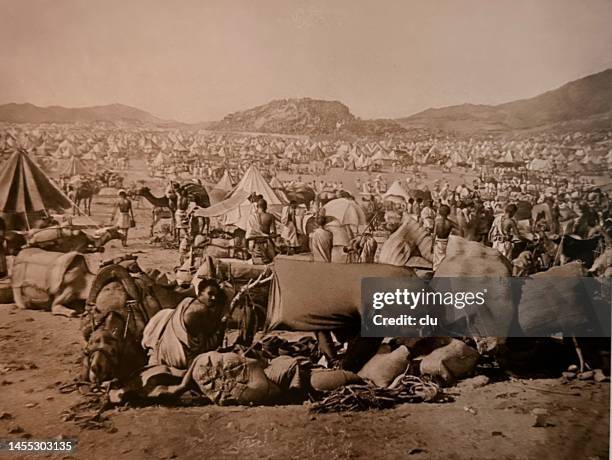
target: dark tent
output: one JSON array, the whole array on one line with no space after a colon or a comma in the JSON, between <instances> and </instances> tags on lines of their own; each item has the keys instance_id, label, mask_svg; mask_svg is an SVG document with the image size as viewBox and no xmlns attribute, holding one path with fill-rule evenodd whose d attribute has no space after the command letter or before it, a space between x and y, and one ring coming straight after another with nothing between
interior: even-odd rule
<instances>
[{"instance_id":1,"label":"dark tent","mask_svg":"<svg viewBox=\"0 0 612 460\"><path fill-rule=\"evenodd\" d=\"M25 151L19 150L11 156L3 166L3 170L0 174L0 216L5 220L8 229L20 230L29 229L35 220L48 215L48 209L56 210L67 209L71 208L71 202L66 196L30 158Z\"/></svg>"}]
</instances>

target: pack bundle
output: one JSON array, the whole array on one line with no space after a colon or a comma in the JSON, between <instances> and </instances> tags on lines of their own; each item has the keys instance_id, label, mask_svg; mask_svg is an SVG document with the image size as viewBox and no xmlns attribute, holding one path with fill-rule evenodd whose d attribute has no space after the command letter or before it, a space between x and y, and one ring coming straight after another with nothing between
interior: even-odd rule
<instances>
[{"instance_id":1,"label":"pack bundle","mask_svg":"<svg viewBox=\"0 0 612 460\"><path fill-rule=\"evenodd\" d=\"M477 242L470 241L458 236L451 235L449 238L446 256L437 269L432 280L431 286L434 291L441 292L473 292L487 288L484 304L479 306L461 309L449 307L444 308L445 318L445 326L452 332L454 325L462 324L462 331L468 325L470 335L477 337L485 337L493 335L506 335L512 326L515 313L515 300L510 286L511 272L511 264L496 250ZM477 280L487 278L486 282L481 282ZM470 282L469 278L477 278Z\"/></svg>"},{"instance_id":2,"label":"pack bundle","mask_svg":"<svg viewBox=\"0 0 612 460\"><path fill-rule=\"evenodd\" d=\"M524 334L535 336L552 334L565 331L578 331L589 324L594 312L592 303L593 297L586 290L591 283L583 279L584 269L578 261L556 267L553 267L547 271L538 273L524 280L521 298L518 309L519 323Z\"/></svg>"}]
</instances>

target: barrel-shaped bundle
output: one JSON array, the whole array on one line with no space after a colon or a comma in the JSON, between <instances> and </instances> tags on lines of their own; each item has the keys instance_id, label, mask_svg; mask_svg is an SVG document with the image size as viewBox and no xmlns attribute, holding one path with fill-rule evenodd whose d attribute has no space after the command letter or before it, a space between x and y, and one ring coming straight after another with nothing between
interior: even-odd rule
<instances>
[{"instance_id":1,"label":"barrel-shaped bundle","mask_svg":"<svg viewBox=\"0 0 612 460\"><path fill-rule=\"evenodd\" d=\"M383 244L379 253L379 262L392 265L401 266L405 266L412 255L414 254L417 247L421 257L432 263L432 238L422 226L412 218L405 218L402 224Z\"/></svg>"},{"instance_id":2,"label":"barrel-shaped bundle","mask_svg":"<svg viewBox=\"0 0 612 460\"><path fill-rule=\"evenodd\" d=\"M495 249L486 246L478 242L470 241L455 235L450 235L446 252L446 256L436 271L435 277L507 277L511 276L512 267L505 257Z\"/></svg>"},{"instance_id":3,"label":"barrel-shaped bundle","mask_svg":"<svg viewBox=\"0 0 612 460\"><path fill-rule=\"evenodd\" d=\"M26 234L27 242L29 246L34 247L40 246L41 247L54 243L65 236L59 226L49 227L50 228L38 229L32 230Z\"/></svg>"},{"instance_id":4,"label":"barrel-shaped bundle","mask_svg":"<svg viewBox=\"0 0 612 460\"><path fill-rule=\"evenodd\" d=\"M593 324L591 320L594 313L590 295L586 292L588 280L584 280L584 269L581 263L573 262L564 265L552 268L544 272L538 273L524 280L518 312L519 323L524 334L532 336L544 336L560 332L569 332L576 333L589 324Z\"/></svg>"},{"instance_id":5,"label":"barrel-shaped bundle","mask_svg":"<svg viewBox=\"0 0 612 460\"><path fill-rule=\"evenodd\" d=\"M459 309L448 306L444 307L446 325L451 331L455 330L453 324L467 323L470 334L474 336L484 337L492 335L506 335L510 330L515 319L515 301L513 293L510 287L511 271L511 264L496 250L477 242L470 241L458 236L450 235L446 255L436 271L431 284L432 289L438 292L470 292L486 289L484 304Z\"/></svg>"},{"instance_id":6,"label":"barrel-shaped bundle","mask_svg":"<svg viewBox=\"0 0 612 460\"><path fill-rule=\"evenodd\" d=\"M342 328L360 329L361 312L362 278L374 278L417 277L413 270L406 268L380 264L340 264L276 258L274 264L274 274L267 309L267 329L310 331L331 330Z\"/></svg>"}]
</instances>

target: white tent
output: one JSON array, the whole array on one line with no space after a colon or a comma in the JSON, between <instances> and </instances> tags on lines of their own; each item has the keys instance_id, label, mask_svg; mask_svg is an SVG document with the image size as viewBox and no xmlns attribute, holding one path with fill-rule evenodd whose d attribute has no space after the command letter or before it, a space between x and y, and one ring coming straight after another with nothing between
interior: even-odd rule
<instances>
[{"instance_id":1,"label":"white tent","mask_svg":"<svg viewBox=\"0 0 612 460\"><path fill-rule=\"evenodd\" d=\"M160 166L164 164L165 162L165 157L164 155L160 150L152 162L154 166Z\"/></svg>"},{"instance_id":2,"label":"white tent","mask_svg":"<svg viewBox=\"0 0 612 460\"><path fill-rule=\"evenodd\" d=\"M226 170L225 169L223 176L215 186L214 188L216 189L223 190L228 192L232 190L233 186L231 178L228 171Z\"/></svg>"},{"instance_id":3,"label":"white tent","mask_svg":"<svg viewBox=\"0 0 612 460\"><path fill-rule=\"evenodd\" d=\"M265 180L261 174L255 166L250 166L240 181L229 196L227 201L232 203L231 209L224 212L225 216L224 223L236 226L246 230L248 220L250 213L253 208L252 204L247 197L253 193L263 196L267 203L269 212L280 218L280 212L283 206L288 204L286 200L280 197ZM245 197L235 204L236 196Z\"/></svg>"},{"instance_id":4,"label":"white tent","mask_svg":"<svg viewBox=\"0 0 612 460\"><path fill-rule=\"evenodd\" d=\"M549 171L553 168L549 160L538 158L536 158L531 161L529 165L529 170L536 171Z\"/></svg>"},{"instance_id":5,"label":"white tent","mask_svg":"<svg viewBox=\"0 0 612 460\"><path fill-rule=\"evenodd\" d=\"M395 180L389 188L387 192L383 195L383 199L386 199L390 197L398 197L403 198L407 203L410 197L409 193L403 187L400 180Z\"/></svg>"}]
</instances>

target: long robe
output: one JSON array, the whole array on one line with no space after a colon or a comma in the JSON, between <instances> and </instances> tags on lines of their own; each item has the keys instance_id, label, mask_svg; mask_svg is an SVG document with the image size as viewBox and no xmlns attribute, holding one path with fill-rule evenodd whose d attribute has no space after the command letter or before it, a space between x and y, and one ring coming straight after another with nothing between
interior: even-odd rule
<instances>
[{"instance_id":1,"label":"long robe","mask_svg":"<svg viewBox=\"0 0 612 460\"><path fill-rule=\"evenodd\" d=\"M313 260L321 262L331 262L333 243L333 235L330 231L323 228L317 228L310 234L310 248L313 255Z\"/></svg>"},{"instance_id":2,"label":"long robe","mask_svg":"<svg viewBox=\"0 0 612 460\"><path fill-rule=\"evenodd\" d=\"M445 257L448 243L448 239L436 238L434 242L433 251L433 265L432 267L435 272L436 270Z\"/></svg>"},{"instance_id":3,"label":"long robe","mask_svg":"<svg viewBox=\"0 0 612 460\"><path fill-rule=\"evenodd\" d=\"M281 224L283 225L283 229L281 233L281 237L287 242L288 246L292 247L296 247L300 246L296 224L296 213L288 206L283 208L281 216Z\"/></svg>"}]
</instances>

